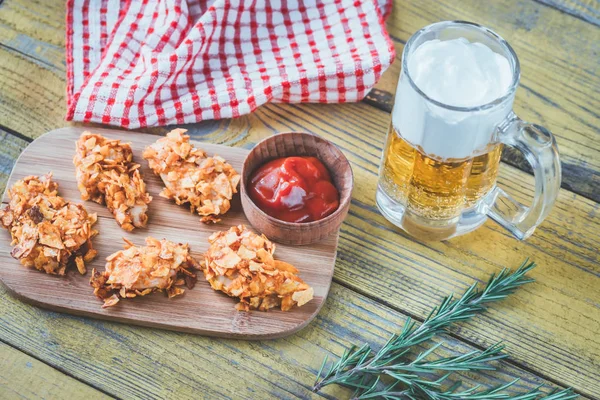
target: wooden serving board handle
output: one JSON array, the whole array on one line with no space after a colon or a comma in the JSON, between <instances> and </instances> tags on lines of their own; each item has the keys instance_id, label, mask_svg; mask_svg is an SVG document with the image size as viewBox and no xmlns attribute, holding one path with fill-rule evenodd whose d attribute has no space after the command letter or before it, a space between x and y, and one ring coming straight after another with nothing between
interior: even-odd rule
<instances>
[{"instance_id":1,"label":"wooden serving board handle","mask_svg":"<svg viewBox=\"0 0 600 400\"><path fill-rule=\"evenodd\" d=\"M197 287L171 300L161 293L124 300L114 307L101 309L102 301L95 297L89 283L92 268L104 270L105 258L110 254L123 248L123 237L138 245L143 245L147 236L190 244L193 256L201 262L203 253L208 247L208 237L215 231L225 230L234 225L243 224L250 226L242 211L238 194L234 199L232 208L219 223L211 225L200 223L198 214L191 214L188 208L158 196L163 187L161 180L151 172L141 156L143 149L159 138L153 135L117 130L68 127L49 132L32 142L20 156L12 172L7 188L27 175L43 175L51 171L59 186L59 195L68 200L84 204L89 213L98 213L98 223L94 226L100 233L93 240L94 248L98 250L98 256L88 266L88 273L83 277L73 268L63 277L49 275L23 266L10 256L10 233L0 228L0 279L12 293L24 301L46 308L67 313L125 323L227 338L261 339L282 337L294 333L308 324L319 312L328 294L333 275L339 231L317 244L299 247L277 244L275 257L298 267L301 276L315 291L314 299L305 305L287 312L272 310L268 312L241 312L234 310L237 300L211 289L199 270ZM83 202L76 187L75 170L72 162L77 138L86 130L131 143L135 161L142 165L141 172L153 199L149 206L149 227L129 233L121 229L105 207L89 201ZM193 143L211 155L217 154L225 158L239 173L248 150L204 143ZM3 200L3 207L8 200L5 193Z\"/></svg>"}]
</instances>

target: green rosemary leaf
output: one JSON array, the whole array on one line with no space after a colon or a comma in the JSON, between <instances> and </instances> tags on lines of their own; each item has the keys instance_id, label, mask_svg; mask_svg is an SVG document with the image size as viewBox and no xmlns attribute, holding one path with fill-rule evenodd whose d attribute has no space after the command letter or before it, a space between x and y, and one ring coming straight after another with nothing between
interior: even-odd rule
<instances>
[{"instance_id":1,"label":"green rosemary leaf","mask_svg":"<svg viewBox=\"0 0 600 400\"><path fill-rule=\"evenodd\" d=\"M500 342L482 351L477 350L461 355L428 361L427 359L442 343L437 344L425 351L418 354L413 361L406 360L406 355L418 345L428 341L445 330L451 324L467 320L480 312L484 311L489 303L503 299L519 287L534 280L525 276L536 264L526 260L517 270L504 269L489 278L484 289L479 291L476 284L471 285L458 300L452 295L445 297L439 306L433 308L419 327L412 319L408 318L400 334L393 334L379 351L374 352L368 344L358 347L354 346L346 350L337 363L333 363L326 374L322 375L326 361L322 365L312 390L317 391L330 384L337 384L356 389L352 398L363 399L381 398L388 399L474 400L486 399L493 400L538 400L542 394L538 388L526 393L513 396L504 391L515 384L518 380L488 389L481 389L480 385L460 391L461 382L456 382L444 391L441 387L452 371L494 370L490 362L508 357L501 351L505 348ZM570 389L550 394L545 400L568 400L576 397ZM430 380L430 374L438 371L447 373L437 380ZM391 383L384 385L380 379L384 375ZM420 375L427 374L426 378Z\"/></svg>"},{"instance_id":2,"label":"green rosemary leaf","mask_svg":"<svg viewBox=\"0 0 600 400\"><path fill-rule=\"evenodd\" d=\"M504 391L517 383L519 379L516 379L511 382L487 389L482 389L480 384L468 389L458 391L458 385L453 385L450 389L442 391L434 388L426 387L417 383L411 386L410 390L416 398L421 398L433 400L535 400L540 393L538 388L521 395L512 396Z\"/></svg>"},{"instance_id":3,"label":"green rosemary leaf","mask_svg":"<svg viewBox=\"0 0 600 400\"><path fill-rule=\"evenodd\" d=\"M540 398L539 400L570 400L579 397L576 393L574 393L572 389L568 389L560 390L556 390L552 392L548 395Z\"/></svg>"},{"instance_id":4,"label":"green rosemary leaf","mask_svg":"<svg viewBox=\"0 0 600 400\"><path fill-rule=\"evenodd\" d=\"M324 368L328 359L328 355L327 354L324 358L323 362L321 366L317 375L317 380L321 375Z\"/></svg>"}]
</instances>

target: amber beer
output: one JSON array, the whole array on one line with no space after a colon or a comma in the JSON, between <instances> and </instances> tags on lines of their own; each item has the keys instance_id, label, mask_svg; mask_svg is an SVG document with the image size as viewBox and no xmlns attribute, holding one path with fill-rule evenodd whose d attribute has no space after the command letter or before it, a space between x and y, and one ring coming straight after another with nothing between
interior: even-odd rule
<instances>
[{"instance_id":1,"label":"amber beer","mask_svg":"<svg viewBox=\"0 0 600 400\"><path fill-rule=\"evenodd\" d=\"M408 143L394 127L391 123L380 172L381 177L380 186L390 198L404 205L407 211L414 217L430 220L448 221L459 217L463 210L473 206L492 189L495 184L502 148L502 144L496 144L483 154L463 159L443 159L431 154L424 154L423 150Z\"/></svg>"},{"instance_id":2,"label":"amber beer","mask_svg":"<svg viewBox=\"0 0 600 400\"><path fill-rule=\"evenodd\" d=\"M477 24L461 21L447 21L430 25L416 32L405 45L402 57L402 66L385 146L382 153L376 197L377 207L385 218L411 235L423 240L446 240L475 230L491 218L521 240L529 237L550 211L560 187L560 162L555 141L551 133L543 127L523 121L515 115L512 108L520 74L518 59L510 45L494 32ZM534 195L531 207L521 204L496 183L503 145L509 145L525 154L535 173Z\"/></svg>"}]
</instances>

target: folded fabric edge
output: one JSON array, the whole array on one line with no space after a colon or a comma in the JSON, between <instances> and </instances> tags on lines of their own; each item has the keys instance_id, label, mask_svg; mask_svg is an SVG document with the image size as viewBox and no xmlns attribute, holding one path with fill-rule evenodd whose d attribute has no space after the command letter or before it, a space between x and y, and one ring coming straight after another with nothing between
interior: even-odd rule
<instances>
[{"instance_id":1,"label":"folded fabric edge","mask_svg":"<svg viewBox=\"0 0 600 400\"><path fill-rule=\"evenodd\" d=\"M346 96L343 100L333 101L299 101L292 99L286 100L272 99L285 90L285 86L289 86L290 82L276 84L267 88L266 92L240 100L236 106L237 114L232 112L232 107L228 104L215 104L211 107L200 109L196 109L190 113L178 115L164 119L161 123L159 118L150 123L146 118L142 119L148 123L138 123L139 119L133 119L131 120L120 117L109 116L108 120L104 118L102 120L86 115L86 112L81 111L77 112L76 109L77 100L79 93L75 94L75 101L67 116L68 121L104 123L106 125L117 126L128 129L134 129L146 127L153 127L178 124L198 123L205 120L231 118L237 118L251 113L261 106L270 102L277 103L299 104L303 103L322 104L340 104L345 103L358 102L365 98L394 60L395 56L395 51L393 45L390 51L390 55L386 62L374 65L372 69L376 76L373 84L364 90L361 97ZM221 110L219 117L212 116L208 118L201 117L206 112L213 113L209 108Z\"/></svg>"},{"instance_id":2,"label":"folded fabric edge","mask_svg":"<svg viewBox=\"0 0 600 400\"><path fill-rule=\"evenodd\" d=\"M150 123L146 124L146 117L138 118L142 123L133 122L126 118L106 115L101 118L77 109L81 92L74 93L72 24L72 12L73 0L67 0L67 59L68 63L67 78L67 112L65 117L66 121L95 122L132 129L148 126L162 126L171 124L192 123L211 119L236 118L254 111L262 105L271 101L282 103L336 103L357 102L362 100L378 82L382 75L393 62L395 58L395 47L385 27L385 19L391 11L391 2L384 2L385 10L381 9L379 0L374 1L375 9L381 29L381 33L388 47L382 51L380 60L369 69L360 71L362 76L374 72L373 83L361 89L349 91L350 96L341 95L337 100L301 100L290 98L274 98L273 93L281 93L292 84L298 84L299 80L288 82L281 82L265 89L265 93L250 96L246 99L239 100L239 104L235 104L233 112L228 112L232 106L227 104L213 104L212 109L224 109L223 115L217 115L210 116L210 107L206 107L183 114L179 109L177 115ZM340 78L338 70L325 74L326 78ZM341 78L356 76L351 73L345 72ZM176 102L174 106L170 106L167 110L178 107ZM208 111L206 119L201 115ZM242 108L242 112L237 111Z\"/></svg>"},{"instance_id":3,"label":"folded fabric edge","mask_svg":"<svg viewBox=\"0 0 600 400\"><path fill-rule=\"evenodd\" d=\"M74 117L76 106L80 96L81 90L87 83L89 79L100 66L100 63L86 73L84 70L83 74L84 80L80 87L75 92L75 66L74 68L75 59L73 54L74 48L74 41L73 36L75 32L74 27L74 18L73 14L76 0L67 0L66 7L66 52L65 56L67 65L67 84L66 91L67 111L65 117L66 122L76 120ZM127 11L133 0L123 0L120 5L118 19L115 25L118 25L126 16ZM106 49L114 38L114 28L110 33L107 39Z\"/></svg>"}]
</instances>

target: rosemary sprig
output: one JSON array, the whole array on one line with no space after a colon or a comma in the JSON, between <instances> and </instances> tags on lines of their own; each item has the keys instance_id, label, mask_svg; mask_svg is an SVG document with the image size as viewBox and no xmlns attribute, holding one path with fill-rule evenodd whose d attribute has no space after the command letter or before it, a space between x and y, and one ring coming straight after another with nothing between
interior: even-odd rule
<instances>
[{"instance_id":1,"label":"rosemary sprig","mask_svg":"<svg viewBox=\"0 0 600 400\"><path fill-rule=\"evenodd\" d=\"M408 386L415 384L438 386L447 376L439 382L432 382L419 379L419 373L428 373L439 371L493 370L494 368L486 363L508 357L501 353L505 346L498 344L483 351L476 350L463 355L441 358L430 362L424 359L444 343L438 344L421 353L411 363L401 363L372 367L366 367L361 370L361 374L356 374L349 378L350 380L340 384L357 389L353 398L373 398L369 396L364 397L367 393L372 392L376 389L380 377L386 376L394 379L396 383L403 383ZM353 355L364 357L365 353L359 349Z\"/></svg>"},{"instance_id":2,"label":"rosemary sprig","mask_svg":"<svg viewBox=\"0 0 600 400\"><path fill-rule=\"evenodd\" d=\"M480 385L470 389L459 391L460 382L445 390L440 389L451 371L471 371L496 369L488 363L508 356L502 352L504 345L497 344L483 351L473 351L467 354L430 361L425 360L441 343L420 354L411 362L405 360L407 355L415 346L427 341L444 331L450 324L471 318L478 312L485 310L488 303L503 299L519 287L534 280L524 277L536 264L526 261L513 273L508 269L503 269L498 275L492 275L483 291L478 291L476 283L467 289L461 298L456 300L452 295L445 298L439 306L433 309L421 325L416 326L416 322L409 317L400 334L394 334L380 350L375 352L367 343L360 347L353 346L345 351L341 358L324 373L327 357L325 357L313 388L315 392L330 384L338 384L355 389L354 398L361 399L381 398L390 399L419 399L444 400L465 399L469 400L486 399L535 400L543 393L537 389L515 397L502 392L517 382L515 381L490 389L480 390ZM420 376L424 373L430 373L436 371L444 371L449 373L438 380L432 381ZM563 393L559 392L553 400L564 400L572 398L573 393L567 390ZM379 390L381 378L393 382Z\"/></svg>"},{"instance_id":3,"label":"rosemary sprig","mask_svg":"<svg viewBox=\"0 0 600 400\"><path fill-rule=\"evenodd\" d=\"M458 390L463 382L457 382L445 391L440 389L442 383L448 376L449 374L436 381L432 382L412 382L408 389L400 390L395 390L399 382L397 381L382 388L378 389L379 379L376 379L371 388L370 388L359 396L353 398L353 400L381 399L390 400L401 400L408 399L415 400L419 399L438 400L571 400L579 396L570 389L556 390L546 396L538 387L528 392L516 395L506 394L505 390L517 383L520 379L516 379L508 383L487 389L481 389L481 385L477 385L471 388L463 390Z\"/></svg>"}]
</instances>

